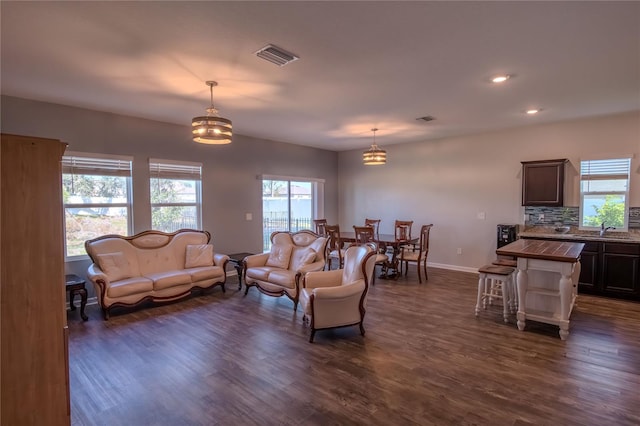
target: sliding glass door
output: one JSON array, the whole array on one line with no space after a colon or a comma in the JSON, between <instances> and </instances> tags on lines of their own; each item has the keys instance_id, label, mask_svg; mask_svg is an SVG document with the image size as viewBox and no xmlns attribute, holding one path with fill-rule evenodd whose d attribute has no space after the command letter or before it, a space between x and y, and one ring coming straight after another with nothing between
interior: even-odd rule
<instances>
[{"instance_id":1,"label":"sliding glass door","mask_svg":"<svg viewBox=\"0 0 640 426\"><path fill-rule=\"evenodd\" d=\"M265 251L270 249L270 234L275 231L296 231L304 229L312 229L312 223L315 207L318 203L314 202L314 194L317 194L317 181L297 181L285 179L266 179L262 180L263 194L263 247Z\"/></svg>"}]
</instances>

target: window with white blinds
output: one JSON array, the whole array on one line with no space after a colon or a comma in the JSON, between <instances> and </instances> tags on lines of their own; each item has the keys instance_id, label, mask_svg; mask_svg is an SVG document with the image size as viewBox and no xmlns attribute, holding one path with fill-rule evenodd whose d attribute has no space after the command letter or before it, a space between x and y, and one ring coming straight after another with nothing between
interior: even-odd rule
<instances>
[{"instance_id":1,"label":"window with white blinds","mask_svg":"<svg viewBox=\"0 0 640 426\"><path fill-rule=\"evenodd\" d=\"M149 163L152 224L153 229L169 232L173 232L179 229L202 229L201 210L201 198L202 164L198 163L156 159L150 158Z\"/></svg>"},{"instance_id":2,"label":"window with white blinds","mask_svg":"<svg viewBox=\"0 0 640 426\"><path fill-rule=\"evenodd\" d=\"M86 255L83 241L106 234L130 235L132 227L131 219L132 204L131 179L132 157L106 155L90 153L67 152L62 159L62 168L63 200L65 212L65 251L67 258Z\"/></svg>"},{"instance_id":3,"label":"window with white blinds","mask_svg":"<svg viewBox=\"0 0 640 426\"><path fill-rule=\"evenodd\" d=\"M580 192L581 196L580 215L580 226L584 229L607 227L614 227L619 230L626 230L628 226L628 209L631 157L620 158L585 160L581 161L580 174Z\"/></svg>"}]
</instances>

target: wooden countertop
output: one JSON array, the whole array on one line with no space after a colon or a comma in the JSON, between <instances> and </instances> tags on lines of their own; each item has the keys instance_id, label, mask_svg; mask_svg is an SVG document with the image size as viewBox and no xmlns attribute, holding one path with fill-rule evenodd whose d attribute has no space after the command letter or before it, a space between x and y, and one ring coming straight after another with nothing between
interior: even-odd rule
<instances>
[{"instance_id":1,"label":"wooden countertop","mask_svg":"<svg viewBox=\"0 0 640 426\"><path fill-rule=\"evenodd\" d=\"M580 257L584 244L572 242L539 240L520 239L496 250L496 254L511 256L546 260L562 262L576 262Z\"/></svg>"}]
</instances>

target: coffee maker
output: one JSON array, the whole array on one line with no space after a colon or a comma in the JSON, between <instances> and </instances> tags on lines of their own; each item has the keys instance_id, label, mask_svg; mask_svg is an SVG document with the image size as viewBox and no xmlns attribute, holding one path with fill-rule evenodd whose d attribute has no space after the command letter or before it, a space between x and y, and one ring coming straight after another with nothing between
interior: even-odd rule
<instances>
[{"instance_id":1,"label":"coffee maker","mask_svg":"<svg viewBox=\"0 0 640 426\"><path fill-rule=\"evenodd\" d=\"M519 229L519 225L515 224L497 224L497 247L499 248L513 242L517 239Z\"/></svg>"}]
</instances>

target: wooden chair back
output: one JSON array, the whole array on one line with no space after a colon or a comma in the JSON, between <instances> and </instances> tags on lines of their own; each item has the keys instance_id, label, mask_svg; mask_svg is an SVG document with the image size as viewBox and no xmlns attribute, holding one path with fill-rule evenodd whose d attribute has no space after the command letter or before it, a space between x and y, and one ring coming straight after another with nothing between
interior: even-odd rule
<instances>
[{"instance_id":1,"label":"wooden chair back","mask_svg":"<svg viewBox=\"0 0 640 426\"><path fill-rule=\"evenodd\" d=\"M374 231L374 236L376 240L379 240L379 228L381 220L379 219L370 219L366 218L365 221L365 226L369 226L373 227Z\"/></svg>"},{"instance_id":2,"label":"wooden chair back","mask_svg":"<svg viewBox=\"0 0 640 426\"><path fill-rule=\"evenodd\" d=\"M364 245L371 242L376 242L375 231L372 226L353 226L355 236L355 245Z\"/></svg>"},{"instance_id":3,"label":"wooden chair back","mask_svg":"<svg viewBox=\"0 0 640 426\"><path fill-rule=\"evenodd\" d=\"M326 236L326 230L325 228L327 224L327 219L316 219L313 221L314 223L316 235L317 234L321 236Z\"/></svg>"},{"instance_id":4,"label":"wooden chair back","mask_svg":"<svg viewBox=\"0 0 640 426\"><path fill-rule=\"evenodd\" d=\"M419 249L423 257L428 253L429 247L429 238L430 230L433 226L433 224L428 224L430 225L421 225L420 236Z\"/></svg>"},{"instance_id":5,"label":"wooden chair back","mask_svg":"<svg viewBox=\"0 0 640 426\"><path fill-rule=\"evenodd\" d=\"M395 238L397 242L408 242L412 240L411 232L412 230L413 221L405 221L395 220Z\"/></svg>"},{"instance_id":6,"label":"wooden chair back","mask_svg":"<svg viewBox=\"0 0 640 426\"><path fill-rule=\"evenodd\" d=\"M328 248L329 252L336 250L340 250L343 246L340 236L340 229L339 225L325 225L326 237L328 237Z\"/></svg>"}]
</instances>

